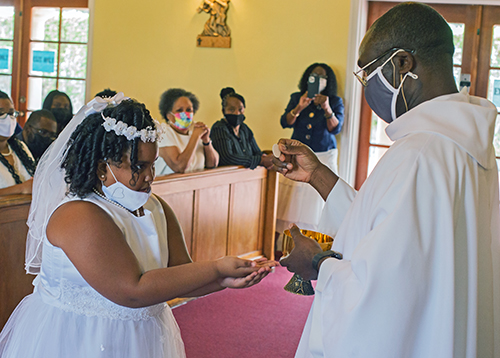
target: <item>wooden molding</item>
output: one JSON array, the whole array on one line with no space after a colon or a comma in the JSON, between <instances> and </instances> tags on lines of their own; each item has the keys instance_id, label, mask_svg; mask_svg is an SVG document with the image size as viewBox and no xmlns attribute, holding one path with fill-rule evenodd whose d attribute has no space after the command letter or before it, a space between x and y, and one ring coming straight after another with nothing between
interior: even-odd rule
<instances>
[{"instance_id":1,"label":"wooden molding","mask_svg":"<svg viewBox=\"0 0 500 358\"><path fill-rule=\"evenodd\" d=\"M228 35L228 37L216 36L204 36L198 35L197 38L197 47L201 47L222 48L230 48L231 46L231 39Z\"/></svg>"}]
</instances>

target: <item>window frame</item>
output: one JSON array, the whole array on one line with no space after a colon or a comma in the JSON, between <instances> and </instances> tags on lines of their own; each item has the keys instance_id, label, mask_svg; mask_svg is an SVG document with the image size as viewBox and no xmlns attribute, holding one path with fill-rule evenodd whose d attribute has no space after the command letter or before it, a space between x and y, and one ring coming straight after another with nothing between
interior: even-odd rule
<instances>
[{"instance_id":1,"label":"window frame","mask_svg":"<svg viewBox=\"0 0 500 358\"><path fill-rule=\"evenodd\" d=\"M29 76L31 32L31 16L33 7L85 8L89 9L89 31L87 44L87 60L86 75L84 79L86 83L86 96L85 100L87 100L90 92L90 76L91 60L92 34L92 24L94 0L0 0L0 6L14 6L15 13L14 22L14 32L12 62L12 74L11 97L14 103L15 108L21 112L18 121L22 126L27 118L26 114L28 110L27 106L28 86L28 77L37 77L39 76ZM55 78L60 79L65 79L60 77L58 72ZM66 43L59 38L59 48L61 43ZM60 50L57 55L60 56Z\"/></svg>"}]
</instances>

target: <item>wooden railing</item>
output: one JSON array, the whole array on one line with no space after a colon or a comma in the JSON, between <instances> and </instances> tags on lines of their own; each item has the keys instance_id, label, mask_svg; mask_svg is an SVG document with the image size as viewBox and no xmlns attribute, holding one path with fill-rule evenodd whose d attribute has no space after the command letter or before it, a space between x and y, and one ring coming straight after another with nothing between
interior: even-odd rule
<instances>
[{"instance_id":1,"label":"wooden railing","mask_svg":"<svg viewBox=\"0 0 500 358\"><path fill-rule=\"evenodd\" d=\"M225 255L234 255L251 258L262 255L274 260L274 236L277 201L277 174L260 167L252 170L241 167L229 166L187 174L174 174L157 178L153 184L153 192L164 199L173 209L182 227L188 249L195 261L216 259ZM13 310L23 297L32 292L33 288L32 283L34 276L26 274L24 269L25 255L25 245L27 230L26 222L31 200L30 195L0 197L0 329L3 327Z\"/></svg>"},{"instance_id":2,"label":"wooden railing","mask_svg":"<svg viewBox=\"0 0 500 358\"><path fill-rule=\"evenodd\" d=\"M10 196L0 197L0 329L3 327L11 313L24 296L25 296L33 291L32 281L35 276L27 275L24 268L25 256L25 245L28 228L26 224L31 200L31 195L14 195Z\"/></svg>"}]
</instances>

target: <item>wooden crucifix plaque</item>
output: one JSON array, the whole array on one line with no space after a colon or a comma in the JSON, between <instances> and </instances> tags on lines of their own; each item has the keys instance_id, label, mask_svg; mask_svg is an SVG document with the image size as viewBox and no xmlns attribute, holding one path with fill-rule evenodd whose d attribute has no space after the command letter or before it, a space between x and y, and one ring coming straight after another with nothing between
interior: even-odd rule
<instances>
[{"instance_id":1,"label":"wooden crucifix plaque","mask_svg":"<svg viewBox=\"0 0 500 358\"><path fill-rule=\"evenodd\" d=\"M203 47L224 48L230 48L231 46L231 37L227 36L206 36L198 35L197 38L197 47Z\"/></svg>"}]
</instances>

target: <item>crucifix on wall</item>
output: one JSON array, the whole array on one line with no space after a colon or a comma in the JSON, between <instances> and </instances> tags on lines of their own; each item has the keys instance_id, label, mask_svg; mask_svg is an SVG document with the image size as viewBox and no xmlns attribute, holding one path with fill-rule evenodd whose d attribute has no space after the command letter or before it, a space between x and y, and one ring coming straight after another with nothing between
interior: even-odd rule
<instances>
[{"instance_id":1,"label":"crucifix on wall","mask_svg":"<svg viewBox=\"0 0 500 358\"><path fill-rule=\"evenodd\" d=\"M203 32L197 37L197 47L213 47L230 48L231 46L230 30L226 22L228 9L230 0L203 0L197 10L199 14L203 11L209 14L210 17L205 24Z\"/></svg>"}]
</instances>

